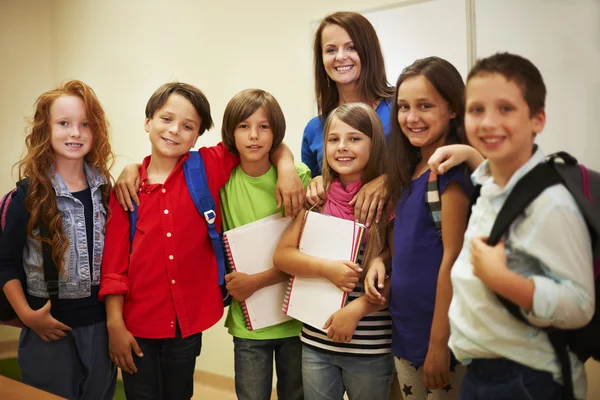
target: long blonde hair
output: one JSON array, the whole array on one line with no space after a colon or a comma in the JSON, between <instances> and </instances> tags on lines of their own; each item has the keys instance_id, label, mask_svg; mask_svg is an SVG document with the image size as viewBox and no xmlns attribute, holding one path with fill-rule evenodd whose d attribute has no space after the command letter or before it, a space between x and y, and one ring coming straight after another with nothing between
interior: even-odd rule
<instances>
[{"instance_id":1,"label":"long blonde hair","mask_svg":"<svg viewBox=\"0 0 600 400\"><path fill-rule=\"evenodd\" d=\"M328 135L332 122L336 118L372 139L369 159L361 175L361 182L365 184L380 176L384 173L386 162L386 144L384 130L380 118L372 108L363 103L346 103L333 110L326 120L323 132L323 141L326 145ZM363 261L365 272L372 260L381 253L385 245L387 224L387 215L383 215L379 223L374 225L370 228ZM338 178L339 174L331 168L327 161L326 151L324 151L322 166L323 185L327 188L331 185L332 180ZM387 209L383 214L388 214Z\"/></svg>"},{"instance_id":2,"label":"long blonde hair","mask_svg":"<svg viewBox=\"0 0 600 400\"><path fill-rule=\"evenodd\" d=\"M58 87L39 96L35 103L35 113L30 122L29 132L25 139L26 153L18 163L19 177L28 179L29 187L26 199L26 207L30 215L27 231L29 235L33 237L33 230L41 221L48 227L49 237L45 238L38 237L35 239L49 243L52 249L52 258L59 271L64 271L63 257L69 246L67 238L62 229L63 222L61 214L58 210L55 191L52 185L50 171L54 164L55 155L51 145L50 109L56 99L63 96L77 96L83 101L86 114L93 136L93 145L86 155L85 160L92 168L96 168L105 179L110 182L110 177L109 170L114 160L109 140L109 125L102 107L93 90L83 82L76 80L72 80L63 83ZM111 187L110 183L102 187L103 202L106 208Z\"/></svg>"}]
</instances>

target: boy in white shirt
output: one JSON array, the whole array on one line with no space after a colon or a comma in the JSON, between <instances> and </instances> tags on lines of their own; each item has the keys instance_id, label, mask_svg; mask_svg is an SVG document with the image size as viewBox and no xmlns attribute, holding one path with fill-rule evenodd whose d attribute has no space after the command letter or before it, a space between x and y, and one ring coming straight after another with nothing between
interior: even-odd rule
<instances>
[{"instance_id":1,"label":"boy in white shirt","mask_svg":"<svg viewBox=\"0 0 600 400\"><path fill-rule=\"evenodd\" d=\"M451 327L450 347L458 359L469 367L461 387L461 400L526 399L563 399L562 375L558 360L545 332L527 325L512 316L497 299L499 295L518 305L533 326L571 329L584 326L590 321L595 309L592 249L586 224L573 198L563 185L552 186L539 195L512 224L504 241L493 247L486 244L486 239L507 197L518 181L537 164L544 161L544 156L533 140L544 129L546 89L540 72L531 62L519 56L501 53L478 61L467 77L465 127L469 141L486 159L472 175L473 183L481 185L481 194L473 208L462 250L452 270L453 298L449 312ZM585 399L587 386L584 366L574 355L570 354L575 397Z\"/></svg>"}]
</instances>

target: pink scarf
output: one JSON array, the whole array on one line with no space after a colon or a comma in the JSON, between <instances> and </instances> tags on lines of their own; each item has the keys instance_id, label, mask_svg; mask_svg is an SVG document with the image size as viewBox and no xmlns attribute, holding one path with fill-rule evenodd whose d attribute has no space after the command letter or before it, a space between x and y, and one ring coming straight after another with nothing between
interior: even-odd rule
<instances>
[{"instance_id":1,"label":"pink scarf","mask_svg":"<svg viewBox=\"0 0 600 400\"><path fill-rule=\"evenodd\" d=\"M321 213L348 220L354 220L354 208L348 204L360 189L362 186L362 180L357 181L348 185L344 188L339 180L335 179L331 183L328 191L327 198Z\"/></svg>"}]
</instances>

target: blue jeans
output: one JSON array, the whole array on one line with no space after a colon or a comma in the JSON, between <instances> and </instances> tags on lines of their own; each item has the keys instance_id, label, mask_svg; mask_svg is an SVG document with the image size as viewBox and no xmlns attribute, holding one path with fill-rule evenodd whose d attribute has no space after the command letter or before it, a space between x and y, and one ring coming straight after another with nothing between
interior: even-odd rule
<instances>
[{"instance_id":1,"label":"blue jeans","mask_svg":"<svg viewBox=\"0 0 600 400\"><path fill-rule=\"evenodd\" d=\"M235 371L235 387L238 400L267 400L271 399L273 372L273 357L275 357L275 365L277 377L277 394L279 399L292 400L303 400L301 363L302 359L302 349L299 337L265 340L254 340L234 337Z\"/></svg>"},{"instance_id":2,"label":"blue jeans","mask_svg":"<svg viewBox=\"0 0 600 400\"><path fill-rule=\"evenodd\" d=\"M389 400L392 380L395 373L394 359L391 353L380 355L352 355L326 352L303 344L302 349L302 375L305 400L342 400L346 391L350 400Z\"/></svg>"},{"instance_id":3,"label":"blue jeans","mask_svg":"<svg viewBox=\"0 0 600 400\"><path fill-rule=\"evenodd\" d=\"M123 383L127 400L189 400L193 394L195 363L200 353L202 333L198 333L182 339L179 326L177 323L175 338L163 339L153 339L135 338L144 356L139 358L133 353L133 358L138 372L133 374L123 373Z\"/></svg>"},{"instance_id":4,"label":"blue jeans","mask_svg":"<svg viewBox=\"0 0 600 400\"><path fill-rule=\"evenodd\" d=\"M467 367L467 372L461 384L460 400L562 400L562 385L554 381L551 373L533 369L504 358L498 359L474 359Z\"/></svg>"}]
</instances>

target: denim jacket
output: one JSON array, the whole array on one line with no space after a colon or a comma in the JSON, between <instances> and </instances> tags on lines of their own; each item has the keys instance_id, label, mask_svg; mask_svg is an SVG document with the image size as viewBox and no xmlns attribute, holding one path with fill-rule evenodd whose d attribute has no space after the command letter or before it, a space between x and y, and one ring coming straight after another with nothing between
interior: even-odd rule
<instances>
[{"instance_id":1,"label":"denim jacket","mask_svg":"<svg viewBox=\"0 0 600 400\"><path fill-rule=\"evenodd\" d=\"M104 241L106 217L106 210L102 202L101 186L106 183L106 178L95 169L84 163L85 172L91 192L93 208L94 237L93 250L93 276L91 276L83 204L71 194L60 175L51 171L53 175L52 182L57 198L57 206L62 215L63 229L69 242L69 246L64 256L64 272L59 275L59 298L68 299L74 299L90 297L92 285L99 285ZM26 275L28 293L37 297L48 298L43 272L43 264L41 252L41 247L35 239L28 237L23 256L23 264ZM37 227L33 232L34 236L40 235Z\"/></svg>"}]
</instances>

